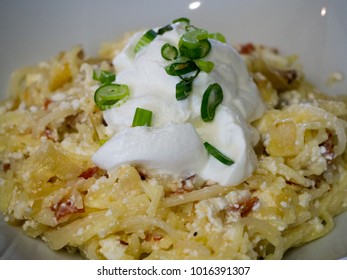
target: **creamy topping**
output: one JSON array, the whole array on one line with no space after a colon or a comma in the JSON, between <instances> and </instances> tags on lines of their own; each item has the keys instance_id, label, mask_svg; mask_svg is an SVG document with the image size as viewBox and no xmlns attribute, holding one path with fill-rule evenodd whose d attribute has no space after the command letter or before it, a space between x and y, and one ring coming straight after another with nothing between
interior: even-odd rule
<instances>
[{"instance_id":1,"label":"creamy topping","mask_svg":"<svg viewBox=\"0 0 347 280\"><path fill-rule=\"evenodd\" d=\"M115 168L125 164L140 165L146 166L148 170L167 174L171 174L173 169L176 176L188 177L197 173L203 168L208 156L199 136L193 126L189 123L181 124L169 123L159 128L149 127L144 126L131 128L127 128L118 133L99 149L98 153L98 157L103 159L99 164L100 167L107 169L111 166Z\"/></svg>"},{"instance_id":2,"label":"creamy topping","mask_svg":"<svg viewBox=\"0 0 347 280\"><path fill-rule=\"evenodd\" d=\"M93 161L99 166L108 170L112 170L126 164L141 165L153 172L185 177L196 174L205 179L210 179L224 186L237 184L241 182L252 173L257 163L256 157L252 146L258 141L258 135L248 123L258 118L264 113L264 107L256 87L250 76L242 59L231 46L209 38L212 47L205 59L214 62L214 68L210 73L200 72L193 82L193 89L187 99L177 102L175 92L176 84L180 82L180 78L168 75L163 67L171 64L161 56L161 47L168 42L177 47L180 36L185 32L184 25L178 23L173 25L174 29L157 37L148 45L135 54L134 47L143 34L138 33L133 36L125 48L114 58L113 63L117 73L116 83L129 85L130 96L127 101L104 112L104 118L109 127L113 129L114 136L93 155ZM213 83L218 83L223 91L223 101L217 108L214 120L210 122L203 122L200 115L202 97L208 86ZM152 127L131 127L134 114L137 107L153 111ZM235 163L229 166L225 165L207 153L203 144L206 140L224 154L232 159Z\"/></svg>"}]
</instances>

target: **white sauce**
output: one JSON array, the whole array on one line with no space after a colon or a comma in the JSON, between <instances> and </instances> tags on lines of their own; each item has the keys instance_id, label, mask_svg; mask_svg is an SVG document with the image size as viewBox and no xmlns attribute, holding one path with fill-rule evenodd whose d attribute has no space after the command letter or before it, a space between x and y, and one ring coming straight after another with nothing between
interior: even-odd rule
<instances>
[{"instance_id":1,"label":"white sauce","mask_svg":"<svg viewBox=\"0 0 347 280\"><path fill-rule=\"evenodd\" d=\"M174 29L155 39L135 55L134 48L143 33L135 34L121 53L116 56L113 61L117 73L116 82L120 84L128 84L130 91L130 97L125 103L108 110L104 111L104 118L108 125L114 131L114 136L97 151L92 158L95 164L107 170L113 170L125 164L142 165L152 172L184 177L196 174L205 179L210 179L224 186L238 184L251 175L256 166L257 162L253 147L258 141L258 135L248 123L262 116L265 108L255 85L248 73L245 65L238 53L230 46L215 40L210 40L212 47L210 52L204 59L212 61L215 68L208 74L201 71L193 83L193 89L188 98L182 101L177 101L175 95L175 87L181 78L168 75L164 68L171 63L161 57L161 46L168 42L177 47L180 36L185 32L182 24L175 24ZM200 109L203 93L211 83L218 83L223 89L223 101L217 108L214 121L207 123L202 121L200 115ZM153 111L152 127L131 127L134 114L137 107ZM234 160L235 164L228 166L223 164L208 154L203 144L206 140L227 156Z\"/></svg>"},{"instance_id":2,"label":"white sauce","mask_svg":"<svg viewBox=\"0 0 347 280\"><path fill-rule=\"evenodd\" d=\"M172 174L172 169L177 176L188 177L200 171L203 167L208 158L207 154L199 136L193 126L189 123L181 124L169 123L159 128L142 126L131 128L126 128L117 134L101 147L97 154L101 160L98 164L101 168L107 169L113 168L116 163L117 167L124 164L143 165L147 167L147 169L166 174Z\"/></svg>"}]
</instances>

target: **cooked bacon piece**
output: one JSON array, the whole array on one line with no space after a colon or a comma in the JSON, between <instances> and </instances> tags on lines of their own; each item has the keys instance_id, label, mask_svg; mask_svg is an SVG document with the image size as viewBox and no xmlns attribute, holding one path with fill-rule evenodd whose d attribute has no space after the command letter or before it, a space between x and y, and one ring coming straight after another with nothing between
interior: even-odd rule
<instances>
[{"instance_id":1,"label":"cooked bacon piece","mask_svg":"<svg viewBox=\"0 0 347 280\"><path fill-rule=\"evenodd\" d=\"M11 164L9 163L3 163L2 167L4 172L8 172L6 171L10 170L11 166Z\"/></svg>"},{"instance_id":2,"label":"cooked bacon piece","mask_svg":"<svg viewBox=\"0 0 347 280\"><path fill-rule=\"evenodd\" d=\"M227 207L227 211L239 211L241 216L242 217L246 217L252 210L255 205L255 204L259 202L259 198L257 197L253 197L243 202L236 206L234 205L228 208Z\"/></svg>"},{"instance_id":3,"label":"cooked bacon piece","mask_svg":"<svg viewBox=\"0 0 347 280\"><path fill-rule=\"evenodd\" d=\"M44 101L44 105L42 106L44 106L44 110L47 110L50 103L51 105L52 101L50 99L46 98Z\"/></svg>"},{"instance_id":4,"label":"cooked bacon piece","mask_svg":"<svg viewBox=\"0 0 347 280\"><path fill-rule=\"evenodd\" d=\"M246 217L252 210L255 204L259 202L259 198L257 197L253 197L248 200L247 200L243 203L241 205L240 209L241 217Z\"/></svg>"},{"instance_id":5,"label":"cooked bacon piece","mask_svg":"<svg viewBox=\"0 0 347 280\"><path fill-rule=\"evenodd\" d=\"M78 176L79 178L88 179L92 177L96 174L99 169L100 168L96 167L97 166L89 168L83 172Z\"/></svg>"},{"instance_id":6,"label":"cooked bacon piece","mask_svg":"<svg viewBox=\"0 0 347 280\"><path fill-rule=\"evenodd\" d=\"M320 145L321 151L322 156L326 159L328 164L330 164L336 156L333 150L334 147L333 142L332 134L330 132L328 135L328 139Z\"/></svg>"},{"instance_id":7,"label":"cooked bacon piece","mask_svg":"<svg viewBox=\"0 0 347 280\"><path fill-rule=\"evenodd\" d=\"M253 52L254 50L255 52L255 46L251 43L246 43L248 44L244 44L240 46L239 53L242 54L248 55L249 54Z\"/></svg>"},{"instance_id":8,"label":"cooked bacon piece","mask_svg":"<svg viewBox=\"0 0 347 280\"><path fill-rule=\"evenodd\" d=\"M78 208L74 205L74 201L70 198L66 200L64 199L60 201L56 204L52 206L51 207L52 212L53 211L56 218L58 220L63 217L64 217L69 214L78 213L84 213L84 207L82 208Z\"/></svg>"}]
</instances>

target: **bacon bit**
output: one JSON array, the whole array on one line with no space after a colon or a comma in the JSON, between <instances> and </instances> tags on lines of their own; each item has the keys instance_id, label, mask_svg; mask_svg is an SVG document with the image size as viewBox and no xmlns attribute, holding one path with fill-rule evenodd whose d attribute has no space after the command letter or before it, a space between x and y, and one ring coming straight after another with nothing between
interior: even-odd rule
<instances>
[{"instance_id":1,"label":"bacon bit","mask_svg":"<svg viewBox=\"0 0 347 280\"><path fill-rule=\"evenodd\" d=\"M182 187L178 188L174 191L171 193L174 195L180 195L189 192L193 191L194 182L194 178L195 180L197 176L196 175L192 175L181 181L182 185Z\"/></svg>"},{"instance_id":2,"label":"bacon bit","mask_svg":"<svg viewBox=\"0 0 347 280\"><path fill-rule=\"evenodd\" d=\"M255 52L255 46L251 43L246 43L248 44L244 44L240 46L239 53L242 54L248 55L249 54L253 52L254 50Z\"/></svg>"},{"instance_id":3,"label":"bacon bit","mask_svg":"<svg viewBox=\"0 0 347 280\"><path fill-rule=\"evenodd\" d=\"M241 216L242 217L246 217L252 210L255 204L259 202L259 198L257 197L253 197L249 199L236 206L231 206L225 210L230 211L239 211Z\"/></svg>"},{"instance_id":4,"label":"bacon bit","mask_svg":"<svg viewBox=\"0 0 347 280\"><path fill-rule=\"evenodd\" d=\"M4 172L6 172L10 170L11 166L11 164L9 163L3 163L3 166L2 167Z\"/></svg>"},{"instance_id":5,"label":"bacon bit","mask_svg":"<svg viewBox=\"0 0 347 280\"><path fill-rule=\"evenodd\" d=\"M93 167L89 168L81 173L78 177L79 178L88 179L92 177L96 174L99 169L99 168L95 166L96 167Z\"/></svg>"},{"instance_id":6,"label":"bacon bit","mask_svg":"<svg viewBox=\"0 0 347 280\"><path fill-rule=\"evenodd\" d=\"M157 233L148 233L145 238L146 239L144 240L149 242L153 240L154 241L160 241L163 237L163 236Z\"/></svg>"},{"instance_id":7,"label":"bacon bit","mask_svg":"<svg viewBox=\"0 0 347 280\"><path fill-rule=\"evenodd\" d=\"M47 110L50 103L51 105L52 101L50 99L46 98L45 98L44 103L43 107L44 105L44 110Z\"/></svg>"},{"instance_id":8,"label":"bacon bit","mask_svg":"<svg viewBox=\"0 0 347 280\"><path fill-rule=\"evenodd\" d=\"M321 148L321 152L322 156L326 159L328 164L329 164L333 161L336 156L333 150L334 147L333 142L333 138L331 133L328 133L328 139L320 145L319 145Z\"/></svg>"},{"instance_id":9,"label":"bacon bit","mask_svg":"<svg viewBox=\"0 0 347 280\"><path fill-rule=\"evenodd\" d=\"M149 242L152 238L152 235L150 234L148 234L146 235L144 240Z\"/></svg>"},{"instance_id":10,"label":"bacon bit","mask_svg":"<svg viewBox=\"0 0 347 280\"><path fill-rule=\"evenodd\" d=\"M64 217L69 214L78 213L84 213L85 211L84 207L79 209L74 205L74 201L69 198L69 199L66 200L64 199L60 201L56 204L50 207L52 211L53 211L56 218L58 220L63 217Z\"/></svg>"},{"instance_id":11,"label":"bacon bit","mask_svg":"<svg viewBox=\"0 0 347 280\"><path fill-rule=\"evenodd\" d=\"M259 198L257 197L253 197L241 204L241 217L246 217L250 212L254 206L255 204L259 202Z\"/></svg>"}]
</instances>

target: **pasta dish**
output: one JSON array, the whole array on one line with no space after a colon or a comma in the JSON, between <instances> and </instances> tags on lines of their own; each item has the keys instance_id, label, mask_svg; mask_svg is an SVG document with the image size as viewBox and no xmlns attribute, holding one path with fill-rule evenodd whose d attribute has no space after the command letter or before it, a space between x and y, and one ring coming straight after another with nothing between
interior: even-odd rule
<instances>
[{"instance_id":1,"label":"pasta dish","mask_svg":"<svg viewBox=\"0 0 347 280\"><path fill-rule=\"evenodd\" d=\"M328 234L334 227L333 217L347 209L346 98L327 96L306 80L297 56L286 56L273 48L251 43L229 46L221 33L209 33L190 24L189 20L182 18L164 27L126 35L119 42L102 44L98 57L87 57L79 45L35 66L20 69L12 75L9 97L0 103L0 209L9 225L21 227L26 236L42 239L52 249L80 253L85 259L281 259L286 251Z\"/></svg>"}]
</instances>

